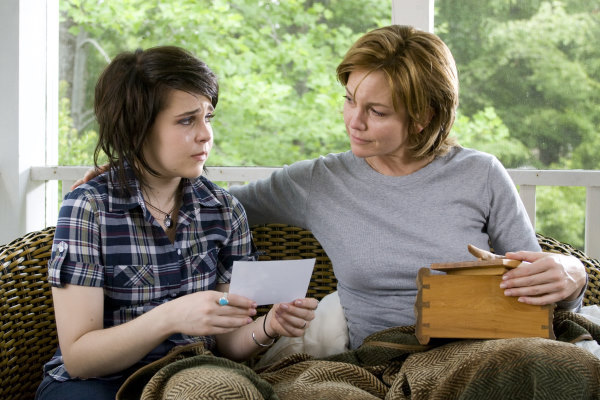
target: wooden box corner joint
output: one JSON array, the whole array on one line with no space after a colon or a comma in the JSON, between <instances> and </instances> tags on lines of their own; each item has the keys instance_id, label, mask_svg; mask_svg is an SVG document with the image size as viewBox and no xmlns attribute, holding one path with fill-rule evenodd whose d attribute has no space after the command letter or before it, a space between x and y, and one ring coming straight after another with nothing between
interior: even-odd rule
<instances>
[{"instance_id":1,"label":"wooden box corner joint","mask_svg":"<svg viewBox=\"0 0 600 400\"><path fill-rule=\"evenodd\" d=\"M421 268L418 273L417 280L418 295L415 305L416 323L416 335L420 344L428 344L431 338L497 339L504 338L529 337L555 338L552 325L554 305L535 306L518 302L517 298L505 296L500 286L503 273L519 265L519 261L500 258L498 259L439 264L432 264L430 268ZM431 271L440 271L446 274L433 273Z\"/></svg>"}]
</instances>

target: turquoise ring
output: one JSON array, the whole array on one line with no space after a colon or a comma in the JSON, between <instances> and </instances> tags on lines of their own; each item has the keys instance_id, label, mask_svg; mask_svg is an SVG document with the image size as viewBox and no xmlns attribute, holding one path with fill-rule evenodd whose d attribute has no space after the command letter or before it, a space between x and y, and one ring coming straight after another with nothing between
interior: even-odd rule
<instances>
[{"instance_id":1,"label":"turquoise ring","mask_svg":"<svg viewBox=\"0 0 600 400\"><path fill-rule=\"evenodd\" d=\"M229 302L227 298L228 293L226 292L224 292L222 297L219 298L218 303L219 305L224 306L229 304Z\"/></svg>"}]
</instances>

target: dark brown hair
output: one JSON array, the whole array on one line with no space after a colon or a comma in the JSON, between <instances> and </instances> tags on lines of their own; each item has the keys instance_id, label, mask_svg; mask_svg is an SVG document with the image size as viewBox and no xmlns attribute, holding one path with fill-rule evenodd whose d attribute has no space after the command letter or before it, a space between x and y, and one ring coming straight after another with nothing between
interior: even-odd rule
<instances>
[{"instance_id":1,"label":"dark brown hair","mask_svg":"<svg viewBox=\"0 0 600 400\"><path fill-rule=\"evenodd\" d=\"M100 152L106 154L110 169L116 169L119 187L130 194L132 189L128 186L124 167L126 163L132 168L137 178L143 183L142 169L157 175L144 158L142 149L159 112L167 106L166 101L171 90L179 90L194 94L206 96L215 108L218 101L218 84L216 76L206 64L184 49L172 46L164 46L131 52L123 52L114 58L102 73L96 85L94 108L99 127L99 138L94 154L94 162L97 167Z\"/></svg>"},{"instance_id":2,"label":"dark brown hair","mask_svg":"<svg viewBox=\"0 0 600 400\"><path fill-rule=\"evenodd\" d=\"M402 104L406 109L409 120L409 150L416 159L445 154L456 143L449 135L458 105L458 80L455 62L451 52L441 39L434 34L418 30L409 26L394 25L370 31L356 41L337 68L337 79L346 87L351 71L360 70L370 73L374 71L383 71L387 78L392 93L393 105L397 112ZM420 132L416 125L420 125L425 128Z\"/></svg>"}]
</instances>

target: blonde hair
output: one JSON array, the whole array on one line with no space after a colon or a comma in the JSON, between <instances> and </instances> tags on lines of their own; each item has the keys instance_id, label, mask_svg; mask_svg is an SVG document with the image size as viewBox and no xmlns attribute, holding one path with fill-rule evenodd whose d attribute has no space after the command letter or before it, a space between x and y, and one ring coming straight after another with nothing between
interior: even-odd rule
<instances>
[{"instance_id":1,"label":"blonde hair","mask_svg":"<svg viewBox=\"0 0 600 400\"><path fill-rule=\"evenodd\" d=\"M408 142L409 150L416 159L445 154L456 142L449 135L458 105L458 77L454 59L449 49L439 37L431 33L418 30L410 26L393 25L370 31L356 41L337 68L337 77L341 84L346 86L351 72L356 70L384 72L391 89L394 109L398 111L400 106L405 105L409 120L409 133ZM425 128L419 132L418 125Z\"/></svg>"}]
</instances>

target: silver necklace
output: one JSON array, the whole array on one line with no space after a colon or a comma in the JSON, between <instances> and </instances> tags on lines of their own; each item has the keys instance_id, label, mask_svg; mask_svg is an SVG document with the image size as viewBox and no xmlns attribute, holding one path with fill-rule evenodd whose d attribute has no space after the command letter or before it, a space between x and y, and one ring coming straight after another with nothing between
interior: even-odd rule
<instances>
[{"instance_id":1,"label":"silver necklace","mask_svg":"<svg viewBox=\"0 0 600 400\"><path fill-rule=\"evenodd\" d=\"M175 210L177 208L177 204L176 202L174 206L168 213L151 204L147 199L145 203L152 208L157 211L164 215L164 219L163 221L166 228L169 229L172 225L172 220L171 215Z\"/></svg>"}]
</instances>

